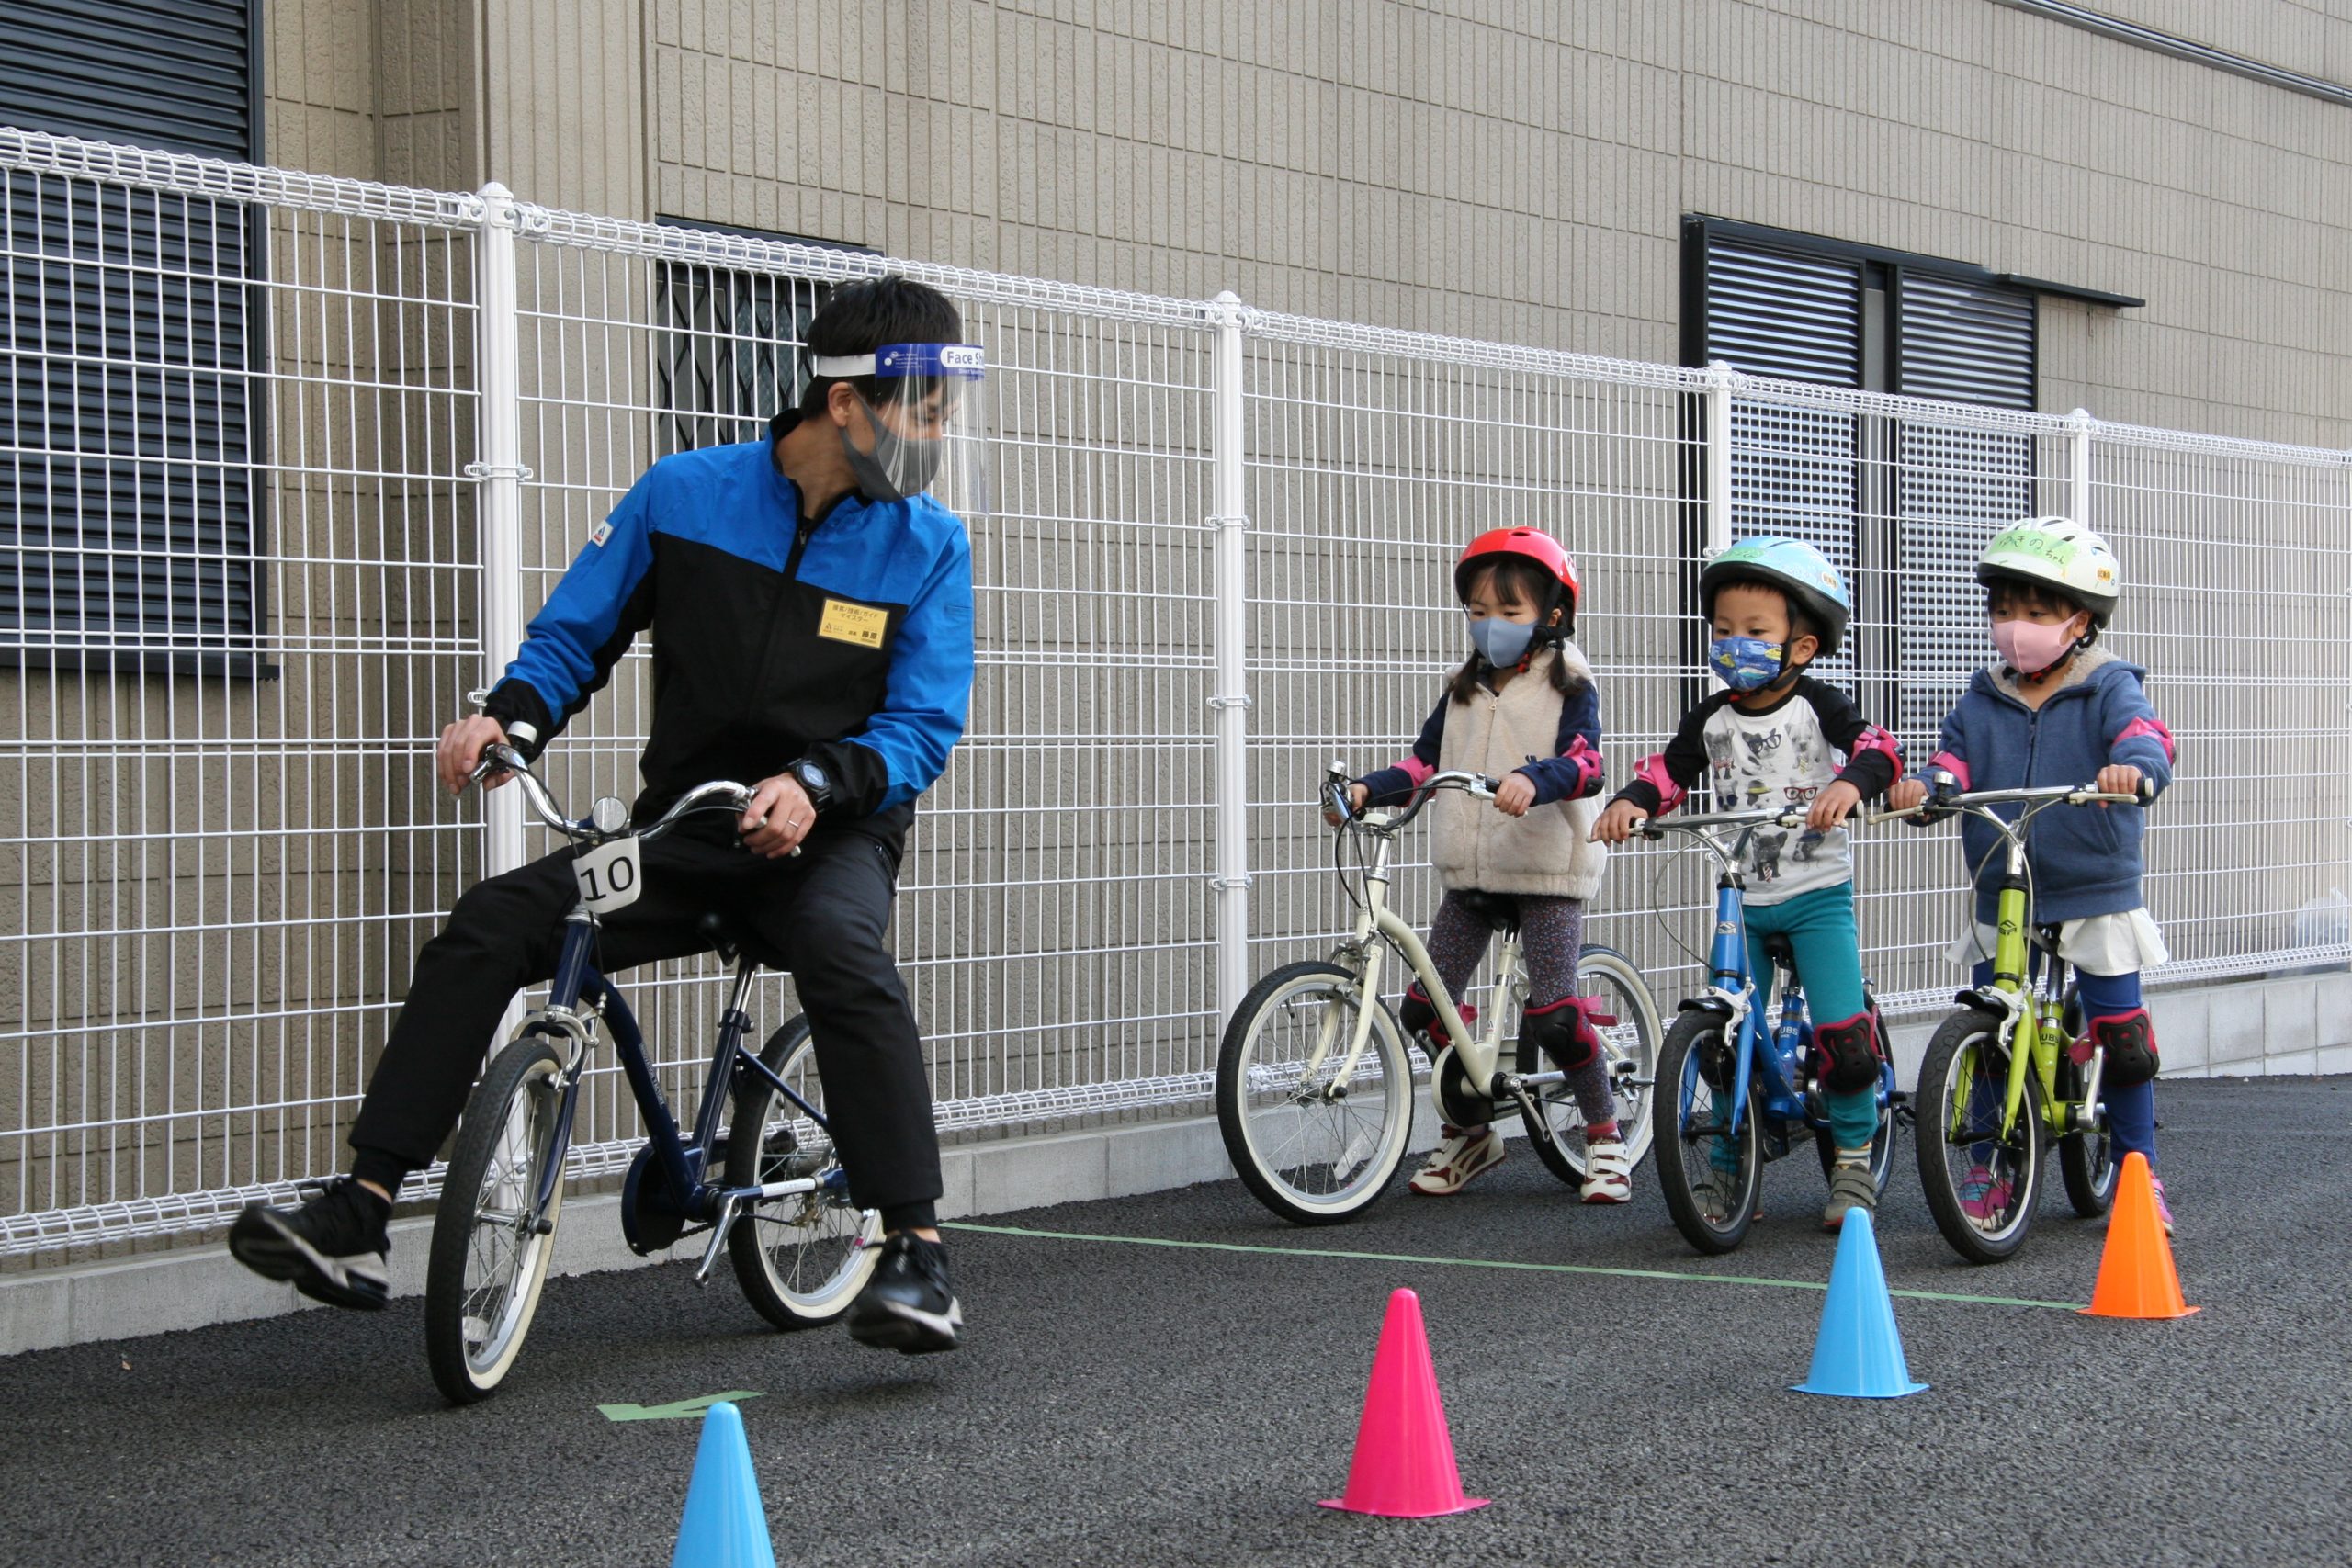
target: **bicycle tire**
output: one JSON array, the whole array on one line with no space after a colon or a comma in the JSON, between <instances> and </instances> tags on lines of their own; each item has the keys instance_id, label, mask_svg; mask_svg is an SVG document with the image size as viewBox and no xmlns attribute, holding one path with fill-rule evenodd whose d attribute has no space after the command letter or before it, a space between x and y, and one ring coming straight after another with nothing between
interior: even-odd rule
<instances>
[{"instance_id":1,"label":"bicycle tire","mask_svg":"<svg viewBox=\"0 0 2352 1568\"><path fill-rule=\"evenodd\" d=\"M1271 1212L1296 1224L1319 1225L1346 1222L1370 1208L1385 1194L1404 1157L1413 1119L1414 1078L1401 1028L1384 1003L1362 995L1357 974L1335 963L1310 960L1276 968L1253 986L1227 1024L1220 1046L1215 1097L1220 1132L1230 1161L1246 1188ZM1316 1071L1329 1075L1345 1056L1348 1033L1365 1005L1374 1009L1367 1052L1339 1099L1302 1094L1299 1070L1321 1030L1323 1008L1336 1008L1332 1047ZM1374 1109L1373 1121L1342 1111L1340 1100L1361 1100ZM1366 1067L1376 1069L1379 1089L1363 1092Z\"/></svg>"},{"instance_id":2,"label":"bicycle tire","mask_svg":"<svg viewBox=\"0 0 2352 1568\"><path fill-rule=\"evenodd\" d=\"M1601 995L1620 1021L1601 1032L1610 1055L1620 1132L1632 1167L1637 1169L1652 1149L1655 1130L1654 1103L1662 1034L1653 996L1638 969L1622 953L1602 945L1584 947L1578 960L1579 993ZM1529 1141L1545 1168L1565 1184L1580 1187L1585 1176L1581 1115L1573 1094L1564 1084L1530 1092L1544 1125L1538 1126L1523 1105L1519 1110ZM1549 1069L1537 1049L1522 1039L1516 1045L1515 1066L1523 1075ZM1627 1085L1627 1077L1648 1081Z\"/></svg>"},{"instance_id":3,"label":"bicycle tire","mask_svg":"<svg viewBox=\"0 0 2352 1568\"><path fill-rule=\"evenodd\" d=\"M1660 1050L1653 1101L1665 1135L1657 1162L1659 1182L1671 1218L1687 1241L1702 1254L1721 1255L1738 1247L1753 1224L1760 1200L1762 1157L1759 1133L1759 1106L1752 1091L1737 1138L1724 1135L1722 1115L1730 1097L1705 1070L1706 1047L1712 1044L1727 1058L1733 1047L1726 1033L1727 1019L1711 1010L1686 1009L1669 1030ZM1698 1191L1702 1172L1693 1168L1693 1156L1708 1172L1729 1176L1728 1201L1721 1217L1711 1215L1715 1204ZM1726 1171L1714 1158L1718 1145L1728 1148L1736 1163ZM1727 1079L1727 1070L1713 1075Z\"/></svg>"},{"instance_id":4,"label":"bicycle tire","mask_svg":"<svg viewBox=\"0 0 2352 1568\"><path fill-rule=\"evenodd\" d=\"M546 1159L560 1159L566 1151L553 1145L564 1065L554 1045L544 1038L530 1035L509 1043L494 1059L469 1099L444 1181L430 1247L424 1320L428 1363L438 1389L456 1405L474 1404L497 1391L522 1349L546 1279L564 1192L560 1177L554 1184L544 1214L527 1215L528 1195ZM510 1233L517 1239L503 1268L487 1272L480 1287L469 1283L477 1265L498 1262L498 1237ZM513 1207L497 1211L486 1206L503 1198Z\"/></svg>"},{"instance_id":5,"label":"bicycle tire","mask_svg":"<svg viewBox=\"0 0 2352 1568\"><path fill-rule=\"evenodd\" d=\"M1928 1043L1913 1104L1915 1149L1924 1195L1939 1231L1957 1253L1973 1263L1994 1264L2014 1255L2028 1237L2039 1202L2044 1163L2045 1101L2039 1077L2029 1067L2018 1126L2007 1141L1983 1134L1998 1130L1973 1122L1962 1129L1961 1117L1990 1115L2003 1095L2009 1068L2009 1051L1999 1043L1997 1022L1984 1011L1965 1007L1946 1019ZM2000 1206L1991 1216L1971 1216L1954 1169L1955 1158L1988 1170L2003 1191ZM1954 1080L1964 1074L1968 1088L1960 1089Z\"/></svg>"},{"instance_id":6,"label":"bicycle tire","mask_svg":"<svg viewBox=\"0 0 2352 1568\"><path fill-rule=\"evenodd\" d=\"M877 1264L883 1230L879 1213L853 1208L845 1194L823 1190L757 1204L738 1217L729 1238L730 1261L744 1297L769 1323L783 1331L797 1331L835 1322L844 1314ZM727 1185L737 1187L806 1175L823 1177L840 1165L830 1138L763 1078L746 1070L741 1077L733 1104L724 1169ZM821 1085L816 1075L813 1036L804 1017L795 1016L772 1033L759 1055L762 1062L822 1111ZM786 1247L771 1244L781 1227L802 1230L807 1238ZM794 1113L787 1122L780 1121L779 1103ZM776 1141L788 1129L789 1148Z\"/></svg>"}]
</instances>

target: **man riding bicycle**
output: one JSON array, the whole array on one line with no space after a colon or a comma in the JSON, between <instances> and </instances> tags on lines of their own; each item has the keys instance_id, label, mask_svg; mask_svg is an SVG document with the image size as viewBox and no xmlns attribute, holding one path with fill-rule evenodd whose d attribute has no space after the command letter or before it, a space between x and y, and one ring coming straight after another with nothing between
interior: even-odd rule
<instances>
[{"instance_id":1,"label":"man riding bicycle","mask_svg":"<svg viewBox=\"0 0 2352 1568\"><path fill-rule=\"evenodd\" d=\"M947 437L978 425L980 360L948 299L911 280L887 278L840 287L808 326L811 378L798 408L775 416L767 440L681 453L657 461L589 537L480 712L443 730L435 770L452 794L462 791L493 742L534 758L605 683L639 630L653 629L654 715L633 819L647 823L693 785L720 777L762 780L741 819L709 818L644 847L644 895L604 918L597 962L605 972L711 950L709 914L792 971L813 1035L835 1141L857 1206L879 1210L888 1236L878 1268L847 1315L860 1342L915 1354L956 1348L962 1321L934 1223L942 1176L921 1040L888 940L895 879L915 800L941 773L966 722L974 661L970 547L961 520L928 491L944 457L968 455L978 444ZM250 1268L334 1306L379 1309L389 1297L387 1224L402 1180L432 1161L451 1131L511 997L550 977L576 888L569 848L472 887L425 949L353 1127L351 1172L298 1209L249 1206L230 1232L230 1250Z\"/></svg>"}]
</instances>

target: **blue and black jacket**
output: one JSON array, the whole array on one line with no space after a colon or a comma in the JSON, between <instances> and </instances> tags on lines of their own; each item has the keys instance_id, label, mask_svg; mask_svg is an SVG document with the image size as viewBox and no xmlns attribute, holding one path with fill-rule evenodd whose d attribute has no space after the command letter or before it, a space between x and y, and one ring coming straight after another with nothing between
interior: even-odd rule
<instances>
[{"instance_id":1,"label":"blue and black jacket","mask_svg":"<svg viewBox=\"0 0 2352 1568\"><path fill-rule=\"evenodd\" d=\"M790 412L775 421L769 440L681 453L655 463L597 528L530 626L523 646L484 706L492 718L537 726L542 746L590 701L639 631L653 626L653 728L641 759L637 819L650 819L693 785L719 777L752 784L804 758L825 769L834 790L827 816L898 845L911 818L914 799L939 777L966 724L975 661L970 547L960 519L927 495L875 504L851 491L816 518L804 517L800 491L776 468L773 447L798 421Z\"/></svg>"}]
</instances>

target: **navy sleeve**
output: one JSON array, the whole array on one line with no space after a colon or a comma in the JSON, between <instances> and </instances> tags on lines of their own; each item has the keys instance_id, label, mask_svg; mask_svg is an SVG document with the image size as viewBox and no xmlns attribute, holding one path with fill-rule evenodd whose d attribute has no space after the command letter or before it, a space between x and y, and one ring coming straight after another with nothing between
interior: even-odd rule
<instances>
[{"instance_id":1,"label":"navy sleeve","mask_svg":"<svg viewBox=\"0 0 2352 1568\"><path fill-rule=\"evenodd\" d=\"M1564 695L1554 756L1531 759L1517 772L1527 774L1535 786L1534 805L1575 800L1600 794L1603 780L1600 709L1596 686L1589 681L1582 681L1577 689Z\"/></svg>"},{"instance_id":2,"label":"navy sleeve","mask_svg":"<svg viewBox=\"0 0 2352 1568\"><path fill-rule=\"evenodd\" d=\"M1903 774L1901 742L1890 732L1863 719L1850 699L1833 686L1804 677L1799 689L1813 710L1827 741L1849 758L1837 781L1852 784L1865 802L1885 793Z\"/></svg>"},{"instance_id":3,"label":"navy sleeve","mask_svg":"<svg viewBox=\"0 0 2352 1568\"><path fill-rule=\"evenodd\" d=\"M1369 792L1367 805L1401 804L1412 791L1438 771L1446 711L1453 698L1445 694L1431 711L1408 757L1388 767L1374 771L1355 782L1364 784Z\"/></svg>"}]
</instances>

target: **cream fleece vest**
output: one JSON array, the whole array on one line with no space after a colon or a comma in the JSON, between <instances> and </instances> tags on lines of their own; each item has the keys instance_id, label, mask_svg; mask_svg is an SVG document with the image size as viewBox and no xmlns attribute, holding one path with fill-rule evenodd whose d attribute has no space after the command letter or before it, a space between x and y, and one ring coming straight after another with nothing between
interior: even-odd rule
<instances>
[{"instance_id":1,"label":"cream fleece vest","mask_svg":"<svg viewBox=\"0 0 2352 1568\"><path fill-rule=\"evenodd\" d=\"M1489 802L1452 790L1440 792L1429 808L1434 818L1434 863L1444 887L1499 893L1548 895L1588 899L1598 890L1605 865L1607 848L1589 840L1600 802L1592 797L1533 807L1524 818L1510 818ZM1552 756L1557 742L1563 699L1551 684L1549 659L1565 658L1571 671L1589 682L1590 672L1580 653L1570 644L1541 651L1498 694L1481 688L1467 704L1448 704L1440 751L1440 769L1473 771L1501 779L1534 758Z\"/></svg>"}]
</instances>

